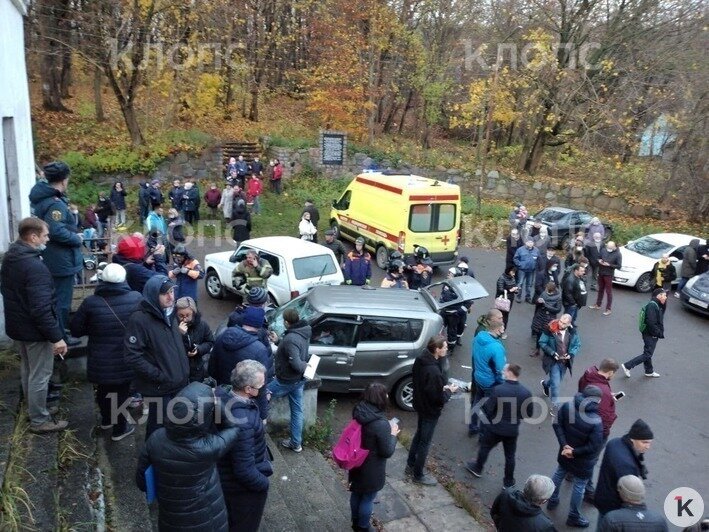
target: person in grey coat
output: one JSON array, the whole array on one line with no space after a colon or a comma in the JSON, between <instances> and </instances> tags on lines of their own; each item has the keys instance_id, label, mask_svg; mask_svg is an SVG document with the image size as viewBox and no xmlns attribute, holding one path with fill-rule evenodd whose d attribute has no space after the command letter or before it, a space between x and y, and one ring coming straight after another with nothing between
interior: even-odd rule
<instances>
[{"instance_id":1,"label":"person in grey coat","mask_svg":"<svg viewBox=\"0 0 709 532\"><path fill-rule=\"evenodd\" d=\"M633 475L626 475L618 479L617 488L622 504L621 508L611 511L602 516L598 525L599 532L629 532L641 530L645 532L668 532L668 526L664 518L660 513L648 510L645 502L645 489L642 479Z\"/></svg>"},{"instance_id":2,"label":"person in grey coat","mask_svg":"<svg viewBox=\"0 0 709 532\"><path fill-rule=\"evenodd\" d=\"M690 278L696 274L698 258L699 239L696 238L691 240L689 244L685 249L680 273L681 277L678 283L674 296L679 299L680 293Z\"/></svg>"}]
</instances>

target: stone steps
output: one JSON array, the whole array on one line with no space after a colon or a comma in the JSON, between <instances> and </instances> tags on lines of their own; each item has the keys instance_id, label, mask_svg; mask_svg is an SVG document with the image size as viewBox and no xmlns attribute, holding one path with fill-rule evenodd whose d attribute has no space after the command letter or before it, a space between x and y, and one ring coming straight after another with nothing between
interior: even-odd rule
<instances>
[{"instance_id":1,"label":"stone steps","mask_svg":"<svg viewBox=\"0 0 709 532\"><path fill-rule=\"evenodd\" d=\"M268 444L274 456L274 470L262 530L296 530L303 531L318 530L340 532L351 528L349 513L349 498L344 486L339 482L330 464L316 451L304 447L302 454L283 449L282 453L280 446L269 438ZM282 512L282 502L285 506L288 512Z\"/></svg>"},{"instance_id":2,"label":"stone steps","mask_svg":"<svg viewBox=\"0 0 709 532\"><path fill-rule=\"evenodd\" d=\"M238 158L239 155L243 155L245 160L249 162L253 161L254 156L261 155L263 150L259 143L253 142L231 141L222 144L222 159L225 166L228 164L230 157Z\"/></svg>"}]
</instances>

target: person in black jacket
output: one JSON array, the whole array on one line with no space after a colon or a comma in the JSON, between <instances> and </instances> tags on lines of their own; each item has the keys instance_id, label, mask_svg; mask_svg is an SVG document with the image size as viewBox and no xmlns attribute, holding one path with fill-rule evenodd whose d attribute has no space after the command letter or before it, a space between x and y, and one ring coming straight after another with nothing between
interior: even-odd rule
<instances>
[{"instance_id":1,"label":"person in black jacket","mask_svg":"<svg viewBox=\"0 0 709 532\"><path fill-rule=\"evenodd\" d=\"M151 200L149 185L146 181L140 184L140 188L138 194L140 223L142 224L145 220L150 212Z\"/></svg>"},{"instance_id":2,"label":"person in black jacket","mask_svg":"<svg viewBox=\"0 0 709 532\"><path fill-rule=\"evenodd\" d=\"M167 418L165 425L154 432L148 439L139 457L136 475L136 484L142 492L147 490L145 475L149 466L153 467L159 509L158 524L161 531L183 531L226 532L228 528L227 513L216 464L233 446L239 434L239 428L235 427L231 416L223 410L219 412L223 427L217 433L214 429L215 413L214 392L206 384L193 382L177 393L172 415Z\"/></svg>"},{"instance_id":3,"label":"person in black jacket","mask_svg":"<svg viewBox=\"0 0 709 532\"><path fill-rule=\"evenodd\" d=\"M174 311L174 284L166 276L156 275L148 280L143 291L143 298L138 309L130 316L124 338L124 355L126 363L135 371L134 387L145 399L152 398L148 403L149 409L146 430L146 441L150 434L160 427L166 418L170 401L178 391L188 384L189 374L189 363L178 324L171 316ZM157 415L160 407L161 416Z\"/></svg>"},{"instance_id":4,"label":"person in black jacket","mask_svg":"<svg viewBox=\"0 0 709 532\"><path fill-rule=\"evenodd\" d=\"M183 200L184 190L178 178L173 181L173 186L168 193L172 208L181 214L183 210Z\"/></svg>"},{"instance_id":5,"label":"person in black jacket","mask_svg":"<svg viewBox=\"0 0 709 532\"><path fill-rule=\"evenodd\" d=\"M562 302L564 306L564 313L569 314L572 319L572 325L576 326L576 319L580 308L586 305L587 295L587 291L584 279L586 268L580 264L573 264L571 271L566 274L562 280Z\"/></svg>"},{"instance_id":6,"label":"person in black jacket","mask_svg":"<svg viewBox=\"0 0 709 532\"><path fill-rule=\"evenodd\" d=\"M505 466L503 482L504 488L511 488L516 482L514 477L516 448L519 431L519 426L523 419L533 417L533 405L531 392L518 381L522 368L516 364L506 364L503 370L504 382L494 387L482 408L484 415L481 420L481 434L477 459L466 464L466 469L478 478L482 477L482 472L490 451L496 447L499 442L503 444L505 459Z\"/></svg>"},{"instance_id":7,"label":"person in black jacket","mask_svg":"<svg viewBox=\"0 0 709 532\"><path fill-rule=\"evenodd\" d=\"M48 384L53 372L54 356L63 356L67 351L67 345L63 338L64 332L59 320L52 276L40 257L49 237L48 225L43 221L34 217L21 220L18 227L19 238L13 242L4 256L0 270L0 288L2 293L5 316L5 331L8 337L15 340L20 353L22 390L29 414L31 432L42 433L63 430L69 425L65 420L53 421L47 406L47 394Z\"/></svg>"},{"instance_id":8,"label":"person in black jacket","mask_svg":"<svg viewBox=\"0 0 709 532\"><path fill-rule=\"evenodd\" d=\"M606 309L603 314L607 316L611 314L611 310L613 298L612 287L612 282L615 270L622 267L622 256L614 241L609 241L601 251L599 260L598 283L598 293L595 305L588 306L591 309L600 309L605 292L606 295Z\"/></svg>"},{"instance_id":9,"label":"person in black jacket","mask_svg":"<svg viewBox=\"0 0 709 532\"><path fill-rule=\"evenodd\" d=\"M590 522L580 513L580 507L586 487L590 480L600 452L603 447L603 436L602 421L598 412L598 404L602 396L601 390L596 385L588 385L581 394L576 394L574 401L564 403L554 421L553 426L559 445L559 449L557 457L558 467L552 478L556 487L546 506L551 511L559 505L559 490L566 475L570 474L572 478L572 490L569 512L566 525L575 528L587 528Z\"/></svg>"},{"instance_id":10,"label":"person in black jacket","mask_svg":"<svg viewBox=\"0 0 709 532\"><path fill-rule=\"evenodd\" d=\"M496 497L491 508L490 513L498 532L557 532L552 522L546 514L542 511L541 507L551 496L555 488L552 480L548 477L534 474L529 477L525 483L523 490L504 490Z\"/></svg>"},{"instance_id":11,"label":"person in black jacket","mask_svg":"<svg viewBox=\"0 0 709 532\"><path fill-rule=\"evenodd\" d=\"M512 229L509 236L505 240L506 245L506 249L505 270L509 270L510 267L514 266L514 256L517 250L524 245L524 243L519 233L519 229Z\"/></svg>"},{"instance_id":12,"label":"person in black jacket","mask_svg":"<svg viewBox=\"0 0 709 532\"><path fill-rule=\"evenodd\" d=\"M235 194L233 201L233 206L230 224L232 227L232 237L238 247L240 243L250 238L250 232L252 227L251 222L251 216L248 210L245 200Z\"/></svg>"},{"instance_id":13,"label":"person in black jacket","mask_svg":"<svg viewBox=\"0 0 709 532\"><path fill-rule=\"evenodd\" d=\"M584 255L589 259L589 279L590 289L595 291L597 288L597 284L601 254L604 247L602 235L600 233L596 233L591 236L591 241L584 246Z\"/></svg>"},{"instance_id":14,"label":"person in black jacket","mask_svg":"<svg viewBox=\"0 0 709 532\"><path fill-rule=\"evenodd\" d=\"M645 304L645 328L641 332L644 344L643 353L635 357L621 366L626 377L630 379L630 370L641 363L643 363L646 377L657 378L661 375L654 371L652 360L657 343L660 338L664 338L664 314L666 306L667 292L662 288L656 288L652 293L652 297L649 303Z\"/></svg>"},{"instance_id":15,"label":"person in black jacket","mask_svg":"<svg viewBox=\"0 0 709 532\"><path fill-rule=\"evenodd\" d=\"M390 423L385 416L385 412L387 405L387 395L386 388L380 383L370 383L364 391L361 400L353 409L353 417L362 427L362 448L370 451L362 465L349 471L348 476L349 489L351 493L350 504L353 531L368 531L373 530L370 524L374 501L378 492L384 487L386 476L386 462L394 453L396 446L396 438L400 431L396 423Z\"/></svg>"},{"instance_id":16,"label":"person in black jacket","mask_svg":"<svg viewBox=\"0 0 709 532\"><path fill-rule=\"evenodd\" d=\"M644 455L650 448L654 439L654 434L648 425L641 419L637 419L632 425L627 433L620 438L611 439L607 443L599 472L594 498L594 503L598 510L601 517L608 512L621 508L622 502L617 491L618 480L625 475L633 475L643 479L647 478L647 469L644 463Z\"/></svg>"},{"instance_id":17,"label":"person in black jacket","mask_svg":"<svg viewBox=\"0 0 709 532\"><path fill-rule=\"evenodd\" d=\"M641 478L634 475L625 475L618 480L617 487L618 493L622 502L622 507L607 513L599 520L598 531L603 532L630 531L657 532L667 532L668 528L666 520L660 513L649 510L645 503L645 487Z\"/></svg>"},{"instance_id":18,"label":"person in black jacket","mask_svg":"<svg viewBox=\"0 0 709 532\"><path fill-rule=\"evenodd\" d=\"M115 213L115 207L103 191L100 191L98 195L95 212L99 223L98 228L98 238L103 238L109 223L109 218Z\"/></svg>"},{"instance_id":19,"label":"person in black jacket","mask_svg":"<svg viewBox=\"0 0 709 532\"><path fill-rule=\"evenodd\" d=\"M96 385L96 400L101 416L100 429L112 429L112 441L118 441L133 433L135 429L133 425L129 425L122 409L114 410L111 406L122 405L128 400L130 384L134 376L133 368L126 363L123 356L123 338L129 318L138 307L142 298L141 294L131 290L125 281L126 273L124 268L118 264L113 263L107 265L100 274L99 283L93 294L84 299L71 321L70 326L72 334L77 337L88 336L87 379Z\"/></svg>"},{"instance_id":20,"label":"person in black jacket","mask_svg":"<svg viewBox=\"0 0 709 532\"><path fill-rule=\"evenodd\" d=\"M444 336L435 336L430 339L424 352L416 358L413 368L413 406L417 414L417 428L409 450L405 474L413 477L414 482L424 485L436 485L437 481L431 476L424 473L424 467L435 429L444 405L459 388L455 385L446 385L438 360L447 355L448 344Z\"/></svg>"},{"instance_id":21,"label":"person in black jacket","mask_svg":"<svg viewBox=\"0 0 709 532\"><path fill-rule=\"evenodd\" d=\"M243 360L237 364L231 375L232 392L227 392L221 386L216 389L217 398L226 404L226 410L240 431L234 446L218 463L218 469L226 504L230 532L257 532L260 524L268 495L269 479L273 472L266 445L264 425L259 414L259 409L255 401L266 382L266 367L254 360Z\"/></svg>"},{"instance_id":22,"label":"person in black jacket","mask_svg":"<svg viewBox=\"0 0 709 532\"><path fill-rule=\"evenodd\" d=\"M183 297L176 300L174 318L177 322L187 354L189 358L190 374L189 378L190 382L202 382L207 375L206 364L206 357L211 351L214 344L214 336L208 324L204 321L193 298L189 297Z\"/></svg>"},{"instance_id":23,"label":"person in black jacket","mask_svg":"<svg viewBox=\"0 0 709 532\"><path fill-rule=\"evenodd\" d=\"M181 206L184 213L184 219L187 224L192 224L198 221L198 213L201 199L198 188L191 182L187 181L184 185L184 187Z\"/></svg>"},{"instance_id":24,"label":"person in black jacket","mask_svg":"<svg viewBox=\"0 0 709 532\"><path fill-rule=\"evenodd\" d=\"M231 326L224 330L216 339L209 361L209 375L216 380L219 385L230 384L232 371L237 364L244 360L256 360L267 368L266 380L268 384L272 379L275 373L273 361L270 350L260 340L258 335L245 330L239 326ZM256 403L259 408L261 419L266 419L268 415L268 400L265 388L256 399ZM248 307L250 316L254 311L260 311L261 321L263 323L264 312L262 308Z\"/></svg>"},{"instance_id":25,"label":"person in black jacket","mask_svg":"<svg viewBox=\"0 0 709 532\"><path fill-rule=\"evenodd\" d=\"M520 293L520 288L517 283L516 276L517 268L513 265L508 268L503 273L497 280L495 297L497 298L501 296L510 301L510 310L508 311L501 310L505 329L505 334L504 332L501 339L506 339L509 316L514 300L514 295Z\"/></svg>"},{"instance_id":26,"label":"person in black jacket","mask_svg":"<svg viewBox=\"0 0 709 532\"><path fill-rule=\"evenodd\" d=\"M533 357L539 356L539 339L542 333L547 330L549 323L555 319L562 310L561 299L561 293L558 289L556 283L550 281L536 299L536 305L531 327L531 333L535 338L535 350L529 355Z\"/></svg>"},{"instance_id":27,"label":"person in black jacket","mask_svg":"<svg viewBox=\"0 0 709 532\"><path fill-rule=\"evenodd\" d=\"M558 287L559 281L560 260L554 253L554 249L547 249L545 253L540 255L537 265L537 270L535 274L535 289L533 299L534 302L544 290L549 282L554 282Z\"/></svg>"},{"instance_id":28,"label":"person in black jacket","mask_svg":"<svg viewBox=\"0 0 709 532\"><path fill-rule=\"evenodd\" d=\"M110 202L115 207L116 213L116 228L126 225L126 199L127 194L121 181L117 181L113 186L110 193Z\"/></svg>"},{"instance_id":29,"label":"person in black jacket","mask_svg":"<svg viewBox=\"0 0 709 532\"><path fill-rule=\"evenodd\" d=\"M304 372L308 365L309 355L308 351L312 330L310 325L305 321L301 319L296 309L288 308L282 313L286 329L280 341L274 358L276 378L268 384L268 390L274 398L288 396L291 414L290 423L290 438L281 441L282 446L298 453L302 451L303 410ZM278 342L277 336L273 332L271 341Z\"/></svg>"}]
</instances>

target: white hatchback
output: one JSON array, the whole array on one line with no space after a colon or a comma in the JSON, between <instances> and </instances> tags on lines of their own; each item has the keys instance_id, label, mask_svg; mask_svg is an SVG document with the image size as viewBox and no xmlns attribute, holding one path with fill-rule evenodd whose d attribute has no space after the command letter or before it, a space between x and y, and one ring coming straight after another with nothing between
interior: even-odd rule
<instances>
[{"instance_id":1,"label":"white hatchback","mask_svg":"<svg viewBox=\"0 0 709 532\"><path fill-rule=\"evenodd\" d=\"M679 278L684 251L692 239L699 237L675 233L659 233L644 236L636 240L631 241L619 248L622 256L622 267L616 270L613 279L614 283L632 287L641 292L648 292L652 290L651 270L656 262L660 259L663 254L668 254L677 271L677 278L673 284L677 282ZM704 241L700 239L700 246Z\"/></svg>"},{"instance_id":2,"label":"white hatchback","mask_svg":"<svg viewBox=\"0 0 709 532\"><path fill-rule=\"evenodd\" d=\"M206 255L204 265L205 273L205 285L208 295L217 299L223 298L227 292L237 293L232 284L232 272L236 263L242 260L248 250L255 250L259 252L260 257L268 261L274 270L267 282L267 289L271 303L278 307L318 285L338 285L343 283L344 277L332 251L321 245L287 236L272 236L247 240L241 243L236 252L232 251L219 252Z\"/></svg>"}]
</instances>

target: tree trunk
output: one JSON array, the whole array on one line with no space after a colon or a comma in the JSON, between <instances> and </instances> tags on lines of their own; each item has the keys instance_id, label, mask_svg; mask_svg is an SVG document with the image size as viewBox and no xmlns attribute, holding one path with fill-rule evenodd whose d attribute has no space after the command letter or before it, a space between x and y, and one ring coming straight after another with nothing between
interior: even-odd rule
<instances>
[{"instance_id":1,"label":"tree trunk","mask_svg":"<svg viewBox=\"0 0 709 532\"><path fill-rule=\"evenodd\" d=\"M63 47L62 62L60 76L60 84L61 96L63 99L70 98L69 88L72 82L72 53L70 49L66 47Z\"/></svg>"},{"instance_id":2,"label":"tree trunk","mask_svg":"<svg viewBox=\"0 0 709 532\"><path fill-rule=\"evenodd\" d=\"M94 70L94 76L93 87L95 107L95 118L98 123L105 121L105 117L103 105L102 100L102 71L97 65Z\"/></svg>"},{"instance_id":3,"label":"tree trunk","mask_svg":"<svg viewBox=\"0 0 709 532\"><path fill-rule=\"evenodd\" d=\"M258 110L259 88L254 81L254 85L251 90L251 97L249 114L248 119L254 122L258 122L259 118L258 114Z\"/></svg>"},{"instance_id":4,"label":"tree trunk","mask_svg":"<svg viewBox=\"0 0 709 532\"><path fill-rule=\"evenodd\" d=\"M62 42L69 39L68 27L64 22L68 7L62 2L53 2L49 0L37 6L37 13L39 20L39 29L41 44L41 75L43 106L46 110L57 111L70 111L62 104L62 60L64 56L66 46Z\"/></svg>"},{"instance_id":5,"label":"tree trunk","mask_svg":"<svg viewBox=\"0 0 709 532\"><path fill-rule=\"evenodd\" d=\"M145 145L145 141L140 128L135 110L132 102L127 101L125 102L121 102L121 110L131 138L133 148Z\"/></svg>"},{"instance_id":6,"label":"tree trunk","mask_svg":"<svg viewBox=\"0 0 709 532\"><path fill-rule=\"evenodd\" d=\"M401 135L403 131L407 114L411 107L413 96L413 91L411 88L408 93L407 99L404 107L402 113L399 123L398 128L398 134Z\"/></svg>"},{"instance_id":7,"label":"tree trunk","mask_svg":"<svg viewBox=\"0 0 709 532\"><path fill-rule=\"evenodd\" d=\"M531 175L533 175L537 170L541 161L547 136L546 132L541 125L540 130L536 133L532 142L528 149L523 152L523 159L522 161L521 170ZM541 120L541 124L544 124L545 120Z\"/></svg>"}]
</instances>

